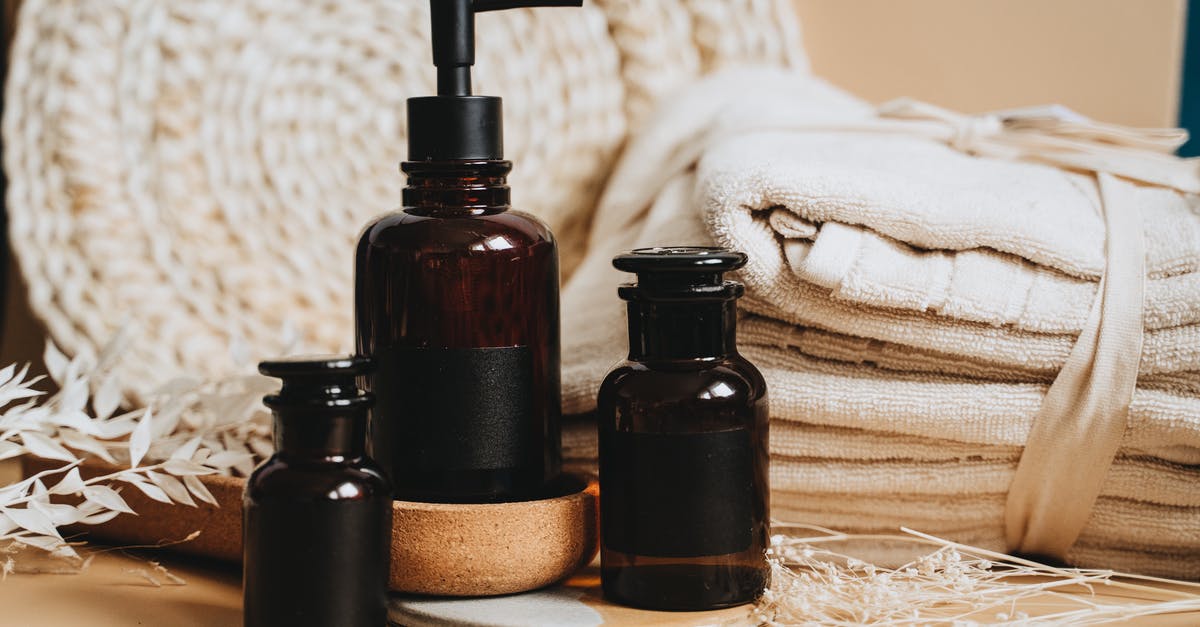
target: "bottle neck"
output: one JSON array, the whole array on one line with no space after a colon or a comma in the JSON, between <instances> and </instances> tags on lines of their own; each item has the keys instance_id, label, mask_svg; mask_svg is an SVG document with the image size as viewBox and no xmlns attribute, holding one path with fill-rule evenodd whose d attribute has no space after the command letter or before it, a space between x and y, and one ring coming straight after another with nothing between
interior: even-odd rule
<instances>
[{"instance_id":1,"label":"bottle neck","mask_svg":"<svg viewBox=\"0 0 1200 627\"><path fill-rule=\"evenodd\" d=\"M510 189L507 183L507 175L511 169L511 162L499 160L479 161L439 161L403 162L400 169L407 175L407 185L402 194L404 209L410 213L433 216L494 214L507 210L510 205Z\"/></svg>"},{"instance_id":2,"label":"bottle neck","mask_svg":"<svg viewBox=\"0 0 1200 627\"><path fill-rule=\"evenodd\" d=\"M366 416L362 409L331 410L323 409L292 409L274 412L274 444L276 452L288 457L301 459L326 460L333 458L355 459L365 455L366 433Z\"/></svg>"},{"instance_id":3,"label":"bottle neck","mask_svg":"<svg viewBox=\"0 0 1200 627\"><path fill-rule=\"evenodd\" d=\"M631 301L628 304L628 322L630 345L629 360L721 358L736 353L736 301L722 301L676 302Z\"/></svg>"}]
</instances>

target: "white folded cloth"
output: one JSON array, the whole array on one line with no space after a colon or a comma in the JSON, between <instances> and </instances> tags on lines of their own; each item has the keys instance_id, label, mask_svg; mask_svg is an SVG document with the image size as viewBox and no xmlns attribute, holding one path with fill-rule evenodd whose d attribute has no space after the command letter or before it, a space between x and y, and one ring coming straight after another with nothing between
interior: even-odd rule
<instances>
[{"instance_id":1,"label":"white folded cloth","mask_svg":"<svg viewBox=\"0 0 1200 627\"><path fill-rule=\"evenodd\" d=\"M918 133L882 132L873 108L811 77L743 69L716 75L676 96L626 149L595 216L587 256L563 292L564 406L571 413L590 411L600 379L625 350L624 305L614 296L617 284L632 279L610 268L611 256L629 248L654 245L721 245L748 252L739 346L767 377L772 410L773 515L850 531L877 531L905 526L1003 550L1005 494L1048 385L1062 367L1090 312L1105 265L1105 228L1093 177L1034 161L974 156ZM1200 443L1200 198L1171 189L1142 185L1129 191L1144 215L1146 260L1143 345L1134 395L1124 438L1089 520L1067 558L1081 566L1122 568L1162 575L1200 578ZM591 443L569 438L566 457L588 458ZM968 148L976 139L968 126L951 143Z\"/></svg>"}]
</instances>

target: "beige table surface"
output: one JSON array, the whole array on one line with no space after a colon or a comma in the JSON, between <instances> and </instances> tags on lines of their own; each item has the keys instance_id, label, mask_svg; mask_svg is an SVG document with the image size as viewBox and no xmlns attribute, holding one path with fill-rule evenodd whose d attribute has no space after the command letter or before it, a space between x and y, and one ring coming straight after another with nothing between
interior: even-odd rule
<instances>
[{"instance_id":1,"label":"beige table surface","mask_svg":"<svg viewBox=\"0 0 1200 627\"><path fill-rule=\"evenodd\" d=\"M0 627L80 626L97 627L156 626L173 627L236 626L241 624L240 575L236 568L167 555L151 555L187 584L154 586L133 571L148 568L145 559L110 551L96 557L84 573L77 575L11 575L0 584ZM487 599L394 599L391 617L396 623L415 627L452 624L533 626L612 625L670 625L684 626L749 624L747 607L711 612L689 613L643 612L604 603L599 594L599 581L595 569L588 569L565 584L541 592ZM1164 626L1200 625L1200 613L1146 618L1130 624ZM1027 603L1015 609L1035 614L1050 612L1062 605L1051 601L1044 603Z\"/></svg>"},{"instance_id":2,"label":"beige table surface","mask_svg":"<svg viewBox=\"0 0 1200 627\"><path fill-rule=\"evenodd\" d=\"M200 560L159 551L142 550L134 551L100 550L82 573L71 575L39 574L12 574L0 583L0 627L82 626L103 627L149 626L153 627L236 626L241 624L240 572L237 566ZM644 612L605 603L600 594L598 571L593 565L557 587L526 594L486 599L421 599L394 597L391 618L399 624L414 626L455 624L532 626L609 625L675 625L682 626L748 624L748 606L713 612L687 613ZM151 570L150 559L157 560L187 584L156 587L137 573ZM1143 625L1200 625L1200 612L1147 618L1135 623ZM1037 615L1062 607L1060 602L1036 600L1014 609ZM0 486L14 478L12 466L0 462Z\"/></svg>"}]
</instances>

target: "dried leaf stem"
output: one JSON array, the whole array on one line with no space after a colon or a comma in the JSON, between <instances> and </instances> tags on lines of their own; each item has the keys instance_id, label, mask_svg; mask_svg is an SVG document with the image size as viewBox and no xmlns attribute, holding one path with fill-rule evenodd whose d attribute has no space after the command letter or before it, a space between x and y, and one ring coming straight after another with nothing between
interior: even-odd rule
<instances>
[{"instance_id":1,"label":"dried leaf stem","mask_svg":"<svg viewBox=\"0 0 1200 627\"><path fill-rule=\"evenodd\" d=\"M1041 624L1089 625L1148 616L1200 610L1200 584L1118 573L1107 570L1062 568L959 543L905 528L899 534L846 534L814 526L778 522L772 544L772 583L756 610L756 619L767 625L816 625ZM889 566L875 564L829 548L838 544L862 548L881 544L912 544L916 554L925 546L933 550L905 563ZM1029 613L1039 603L1061 609L1037 615ZM1182 589L1154 587L1146 583L1169 583ZM1128 593L1115 599L1112 590Z\"/></svg>"},{"instance_id":2,"label":"dried leaf stem","mask_svg":"<svg viewBox=\"0 0 1200 627\"><path fill-rule=\"evenodd\" d=\"M269 421L259 401L270 385L264 377L244 376L211 383L179 380L168 383L142 407L119 413L123 400L111 370L127 338L121 334L97 356L84 353L69 359L49 342L43 360L58 391L49 395L36 388L43 378L28 376L29 366L18 371L14 364L0 370L0 460L25 455L64 462L59 466L0 488L0 548L5 550L2 573L14 572L13 555L25 546L38 549L73 564L82 563L74 544L65 540L58 529L68 525L104 523L121 514L135 513L120 493L131 486L155 501L196 507L198 501L217 505L214 498L198 477L210 474L249 474L261 454L270 452ZM84 480L79 467L88 457L102 460L119 469ZM73 504L62 502L68 495L78 498Z\"/></svg>"}]
</instances>

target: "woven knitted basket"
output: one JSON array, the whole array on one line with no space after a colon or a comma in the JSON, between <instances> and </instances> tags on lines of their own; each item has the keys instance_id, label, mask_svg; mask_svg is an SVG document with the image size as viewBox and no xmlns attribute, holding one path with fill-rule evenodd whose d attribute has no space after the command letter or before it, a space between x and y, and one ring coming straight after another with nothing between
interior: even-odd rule
<instances>
[{"instance_id":1,"label":"woven knitted basket","mask_svg":"<svg viewBox=\"0 0 1200 627\"><path fill-rule=\"evenodd\" d=\"M352 347L352 260L354 237L371 216L396 207L404 178L395 170L405 147L404 99L433 92L426 0L291 1L285 0L26 0L19 13L5 100L3 136L12 250L27 284L30 308L65 352L96 351L121 328L132 324L135 338L117 373L133 400L176 375L213 378L228 374L242 362L290 350L345 351ZM507 157L513 160L514 205L545 218L559 235L567 267L582 253L583 232L603 178L625 137L661 96L702 72L735 63L805 64L788 0L597 0L580 9L519 10L480 15L476 92L505 97Z\"/></svg>"}]
</instances>

